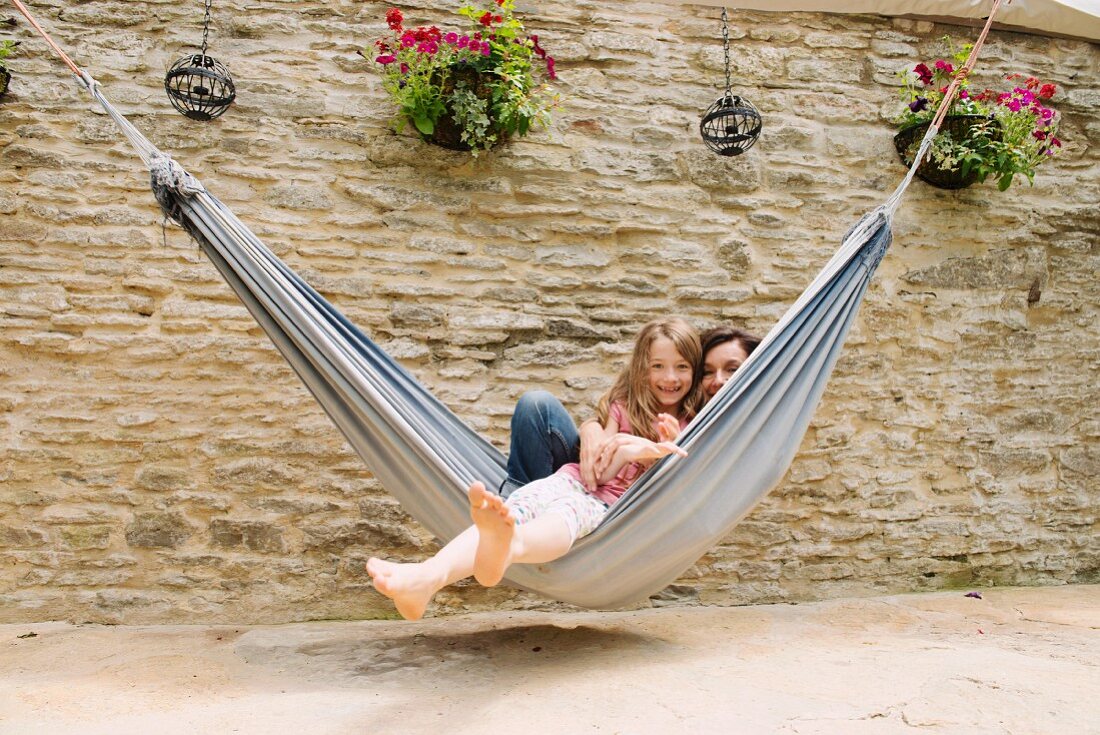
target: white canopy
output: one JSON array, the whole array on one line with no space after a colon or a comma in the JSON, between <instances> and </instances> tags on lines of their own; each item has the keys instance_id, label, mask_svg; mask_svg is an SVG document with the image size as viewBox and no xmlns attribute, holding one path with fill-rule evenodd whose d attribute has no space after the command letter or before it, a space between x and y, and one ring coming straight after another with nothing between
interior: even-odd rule
<instances>
[{"instance_id":1,"label":"white canopy","mask_svg":"<svg viewBox=\"0 0 1100 735\"><path fill-rule=\"evenodd\" d=\"M993 0L656 0L662 3L676 5L726 6L733 13L736 9L770 11L798 11L854 14L861 13L891 16L920 17L944 21L977 20L987 18ZM1100 43L1100 0L1012 0L998 10L994 27L1015 31L1072 37Z\"/></svg>"}]
</instances>

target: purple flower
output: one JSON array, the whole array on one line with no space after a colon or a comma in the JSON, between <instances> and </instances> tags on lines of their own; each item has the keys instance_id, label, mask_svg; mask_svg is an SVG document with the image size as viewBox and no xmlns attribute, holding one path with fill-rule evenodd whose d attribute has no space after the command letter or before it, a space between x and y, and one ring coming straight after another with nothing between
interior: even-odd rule
<instances>
[{"instance_id":1,"label":"purple flower","mask_svg":"<svg viewBox=\"0 0 1100 735\"><path fill-rule=\"evenodd\" d=\"M918 97L909 104L909 109L915 113L925 110L928 106L929 100L923 97Z\"/></svg>"},{"instance_id":2,"label":"purple flower","mask_svg":"<svg viewBox=\"0 0 1100 735\"><path fill-rule=\"evenodd\" d=\"M968 598L983 599L980 593L972 591L965 594L964 596Z\"/></svg>"}]
</instances>

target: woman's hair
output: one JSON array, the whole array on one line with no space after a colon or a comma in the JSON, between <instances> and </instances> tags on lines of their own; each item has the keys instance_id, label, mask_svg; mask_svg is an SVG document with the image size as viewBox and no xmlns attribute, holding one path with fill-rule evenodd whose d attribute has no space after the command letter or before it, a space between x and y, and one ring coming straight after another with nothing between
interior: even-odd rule
<instances>
[{"instance_id":1,"label":"woman's hair","mask_svg":"<svg viewBox=\"0 0 1100 735\"><path fill-rule=\"evenodd\" d=\"M711 349L727 342L734 341L745 351L746 355L750 355L761 342L761 338L743 330L727 326L718 326L707 330L701 336L701 353L704 359L706 355Z\"/></svg>"},{"instance_id":2,"label":"woman's hair","mask_svg":"<svg viewBox=\"0 0 1100 735\"><path fill-rule=\"evenodd\" d=\"M683 320L675 318L652 321L645 325L638 333L629 363L619 374L612 388L600 399L597 409L597 417L602 427L607 425L611 404L620 401L624 406L634 434L656 441L658 437L654 425L661 408L649 386L650 350L654 341L661 337L671 340L680 356L692 366L692 384L682 403L682 416L677 418L692 419L704 401L700 378L703 352L697 331Z\"/></svg>"}]
</instances>

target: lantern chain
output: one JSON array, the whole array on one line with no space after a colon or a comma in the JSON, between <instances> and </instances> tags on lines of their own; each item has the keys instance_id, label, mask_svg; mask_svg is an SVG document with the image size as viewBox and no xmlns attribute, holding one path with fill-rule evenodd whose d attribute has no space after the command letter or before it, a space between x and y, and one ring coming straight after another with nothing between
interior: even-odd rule
<instances>
[{"instance_id":1,"label":"lantern chain","mask_svg":"<svg viewBox=\"0 0 1100 735\"><path fill-rule=\"evenodd\" d=\"M211 8L212 0L205 0L205 13L201 54L206 57L207 51L209 30L211 18ZM728 67L728 60L727 62L727 69Z\"/></svg>"},{"instance_id":2,"label":"lantern chain","mask_svg":"<svg viewBox=\"0 0 1100 735\"><path fill-rule=\"evenodd\" d=\"M723 6L721 15L722 25L722 33L724 50L725 88L725 95L728 99L732 97L732 88L730 64L729 35L728 27L727 10Z\"/></svg>"}]
</instances>

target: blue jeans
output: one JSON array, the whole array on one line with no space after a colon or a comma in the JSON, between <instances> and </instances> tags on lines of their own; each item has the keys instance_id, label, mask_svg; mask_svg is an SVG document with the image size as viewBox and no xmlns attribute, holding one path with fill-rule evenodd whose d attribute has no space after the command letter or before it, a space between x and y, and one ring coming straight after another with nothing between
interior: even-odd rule
<instances>
[{"instance_id":1,"label":"blue jeans","mask_svg":"<svg viewBox=\"0 0 1100 735\"><path fill-rule=\"evenodd\" d=\"M507 466L508 476L500 489L500 494L506 498L516 488L549 476L565 464L579 461L579 432L572 418L561 403L548 391L531 391L521 396L514 410L511 422L510 450Z\"/></svg>"}]
</instances>

